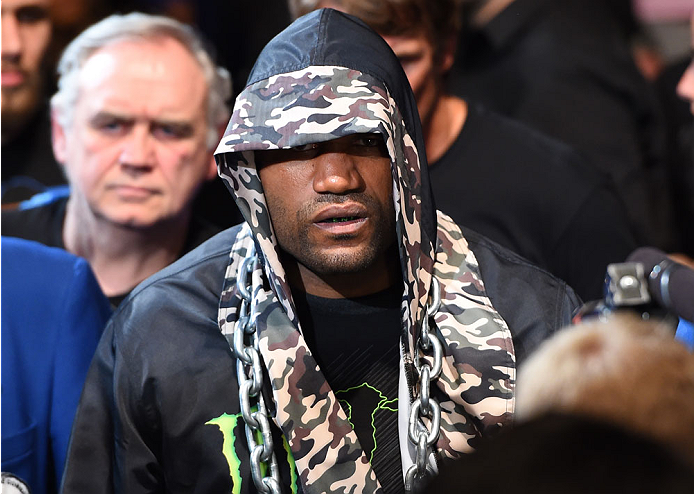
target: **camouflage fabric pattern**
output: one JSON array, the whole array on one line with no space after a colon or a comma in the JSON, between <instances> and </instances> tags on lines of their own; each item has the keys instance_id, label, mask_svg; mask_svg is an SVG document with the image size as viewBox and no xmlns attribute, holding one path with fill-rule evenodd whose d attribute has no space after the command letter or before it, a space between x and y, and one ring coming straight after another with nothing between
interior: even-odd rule
<instances>
[{"instance_id":1,"label":"camouflage fabric pattern","mask_svg":"<svg viewBox=\"0 0 694 494\"><path fill-rule=\"evenodd\" d=\"M261 267L252 276L260 350L272 384L274 419L288 440L305 492L380 492L380 486L351 426L303 339L282 265L261 183L254 164L254 151L290 147L337 138L348 134L379 132L384 138L392 161L393 188L403 281L403 336L410 361L415 356L417 335L424 316L433 273L442 281L442 306L435 318L437 330L443 341L446 356L436 395L442 407L441 435L437 447L443 457L454 457L471 450L473 439L502 425L513 411L514 355L509 330L486 296L477 263L458 227L449 218L439 214L438 239L426 239L420 226L422 200L419 153L388 90L373 77L351 69L329 66L310 67L304 70L278 75L251 85L238 96L228 128L216 152L220 173L234 196L248 224L232 249L219 311L220 329L230 338L240 304L236 286L238 270L253 242L258 246L262 257Z\"/></svg>"},{"instance_id":2,"label":"camouflage fabric pattern","mask_svg":"<svg viewBox=\"0 0 694 494\"><path fill-rule=\"evenodd\" d=\"M444 341L445 357L441 375L437 382L439 392L434 394L442 409L441 434L437 446L442 455L451 458L459 457L459 453L471 452L475 438L481 435L492 435L500 427L510 422L514 410L515 358L511 333L506 323L494 308L486 295L478 264L461 231L451 218L438 211L438 239L434 275L441 283L441 307L434 318L436 329Z\"/></svg>"}]
</instances>

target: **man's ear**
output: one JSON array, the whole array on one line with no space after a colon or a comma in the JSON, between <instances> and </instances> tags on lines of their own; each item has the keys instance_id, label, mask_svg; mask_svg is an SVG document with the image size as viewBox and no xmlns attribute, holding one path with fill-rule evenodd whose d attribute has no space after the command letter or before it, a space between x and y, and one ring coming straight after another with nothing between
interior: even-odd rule
<instances>
[{"instance_id":1,"label":"man's ear","mask_svg":"<svg viewBox=\"0 0 694 494\"><path fill-rule=\"evenodd\" d=\"M457 35L450 35L447 39L443 44L442 48L441 61L441 74L445 75L449 72L453 65L455 58L457 47Z\"/></svg>"},{"instance_id":2,"label":"man's ear","mask_svg":"<svg viewBox=\"0 0 694 494\"><path fill-rule=\"evenodd\" d=\"M53 152L57 162L64 166L67 155L67 137L65 128L63 126L59 121L59 110L52 108L51 111L51 137Z\"/></svg>"},{"instance_id":3,"label":"man's ear","mask_svg":"<svg viewBox=\"0 0 694 494\"><path fill-rule=\"evenodd\" d=\"M211 180L217 176L217 167L216 162L214 158L214 150L210 154L210 169L208 170L207 179ZM217 132L218 140L221 140L222 137L226 128L226 124L221 124L217 126Z\"/></svg>"},{"instance_id":4,"label":"man's ear","mask_svg":"<svg viewBox=\"0 0 694 494\"><path fill-rule=\"evenodd\" d=\"M214 179L217 175L217 166L214 157L214 156L211 152L209 160L209 165L208 170L206 176L206 180L210 180Z\"/></svg>"}]
</instances>

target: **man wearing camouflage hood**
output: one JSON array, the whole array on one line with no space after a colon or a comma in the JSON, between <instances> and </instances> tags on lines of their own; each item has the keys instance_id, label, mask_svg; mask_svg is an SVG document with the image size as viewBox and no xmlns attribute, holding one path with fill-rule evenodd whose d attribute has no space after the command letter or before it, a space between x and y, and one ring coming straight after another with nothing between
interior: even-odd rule
<instances>
[{"instance_id":1,"label":"man wearing camouflage hood","mask_svg":"<svg viewBox=\"0 0 694 494\"><path fill-rule=\"evenodd\" d=\"M431 197L417 107L403 71L387 44L360 21L327 8L300 18L267 45L250 74L247 87L237 98L232 118L216 153L219 169L247 222L221 233L138 287L110 322L92 365L77 415L65 477L64 492L411 492L444 461L472 450L477 440L510 422L513 413L516 364L544 338L569 321L580 300L562 282L472 232L464 234L446 215L436 211ZM469 186L461 176L461 194Z\"/></svg>"}]
</instances>

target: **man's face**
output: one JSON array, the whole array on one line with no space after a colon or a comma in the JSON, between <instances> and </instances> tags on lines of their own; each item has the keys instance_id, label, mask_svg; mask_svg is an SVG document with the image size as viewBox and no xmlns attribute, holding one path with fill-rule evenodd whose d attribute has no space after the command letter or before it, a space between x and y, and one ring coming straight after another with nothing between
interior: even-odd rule
<instances>
[{"instance_id":1,"label":"man's face","mask_svg":"<svg viewBox=\"0 0 694 494\"><path fill-rule=\"evenodd\" d=\"M442 69L435 64L434 47L422 31L415 35L383 36L400 61L405 72L416 99L418 109L423 126L427 127L440 96L442 75Z\"/></svg>"},{"instance_id":2,"label":"man's face","mask_svg":"<svg viewBox=\"0 0 694 494\"><path fill-rule=\"evenodd\" d=\"M192 200L200 185L215 174L215 168L206 144L206 107L207 87L201 68L185 48L172 38L144 41L122 41L98 50L86 61L79 75L79 93L71 120L64 129L53 116L54 150L58 161L64 164L72 188L70 200L78 203L80 209L88 208L95 217L123 226L145 228L173 220L188 212Z\"/></svg>"},{"instance_id":3,"label":"man's face","mask_svg":"<svg viewBox=\"0 0 694 494\"><path fill-rule=\"evenodd\" d=\"M392 179L390 159L381 136L377 134L355 134L333 140L286 150L261 151L254 153L273 225L280 247L316 275L336 275L366 271L378 262L382 262L387 250L395 243L395 214L392 195Z\"/></svg>"},{"instance_id":4,"label":"man's face","mask_svg":"<svg viewBox=\"0 0 694 494\"><path fill-rule=\"evenodd\" d=\"M26 120L39 102L42 89L41 64L51 36L51 23L49 17L49 0L3 0L0 8L2 24L2 112L3 126L18 119Z\"/></svg>"},{"instance_id":5,"label":"man's face","mask_svg":"<svg viewBox=\"0 0 694 494\"><path fill-rule=\"evenodd\" d=\"M678 95L684 99L690 102L690 111L694 116L694 57L692 61L685 71L676 88ZM692 39L692 46L694 50L694 14L691 21Z\"/></svg>"}]
</instances>

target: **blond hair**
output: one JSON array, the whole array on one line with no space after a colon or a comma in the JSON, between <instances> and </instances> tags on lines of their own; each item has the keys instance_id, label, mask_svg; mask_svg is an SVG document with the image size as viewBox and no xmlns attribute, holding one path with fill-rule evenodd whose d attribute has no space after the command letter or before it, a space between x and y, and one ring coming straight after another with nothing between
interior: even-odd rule
<instances>
[{"instance_id":1,"label":"blond hair","mask_svg":"<svg viewBox=\"0 0 694 494\"><path fill-rule=\"evenodd\" d=\"M619 315L603 320L593 320L563 330L547 341L532 355L519 370L517 385L517 420L527 420L551 411L580 414L608 421L652 437L673 447L694 464L694 355L675 339L671 327L655 322L644 321L635 316Z\"/></svg>"}]
</instances>

